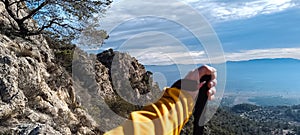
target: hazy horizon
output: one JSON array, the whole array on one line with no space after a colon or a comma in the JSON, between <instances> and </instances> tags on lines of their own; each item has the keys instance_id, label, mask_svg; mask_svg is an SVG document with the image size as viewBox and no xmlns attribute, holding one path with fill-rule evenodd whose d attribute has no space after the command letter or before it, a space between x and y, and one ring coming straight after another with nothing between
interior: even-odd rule
<instances>
[{"instance_id":1,"label":"hazy horizon","mask_svg":"<svg viewBox=\"0 0 300 135\"><path fill-rule=\"evenodd\" d=\"M235 100L242 100L238 102L242 102L252 98L265 97L280 97L284 99L296 99L292 102L296 102L300 104L300 84L296 82L300 81L300 72L297 72L300 66L300 60L290 59L260 59L258 60L254 60L238 62L227 62L226 67L226 86L224 92L224 96L234 96L239 97ZM183 77L189 69L181 69L181 74L176 65L167 65L161 66L157 65L153 66L146 65L146 70L149 70L154 73L154 80L160 83L161 88L170 86L177 80ZM278 98L278 104L283 101ZM187 66L186 68L192 68Z\"/></svg>"}]
</instances>

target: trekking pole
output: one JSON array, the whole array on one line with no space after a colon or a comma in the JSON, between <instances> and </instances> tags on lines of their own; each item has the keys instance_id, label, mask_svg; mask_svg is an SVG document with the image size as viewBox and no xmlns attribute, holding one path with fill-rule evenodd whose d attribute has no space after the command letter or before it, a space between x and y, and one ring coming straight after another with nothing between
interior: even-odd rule
<instances>
[{"instance_id":1,"label":"trekking pole","mask_svg":"<svg viewBox=\"0 0 300 135\"><path fill-rule=\"evenodd\" d=\"M204 125L205 119L204 115L206 110L206 106L208 98L208 97L207 93L209 89L208 84L211 81L212 77L211 75L205 75L200 79L200 83L206 81L206 83L199 89L199 93L197 99L194 109L193 115L194 117L194 124L193 122L194 127L193 131L193 135L203 135L204 131Z\"/></svg>"}]
</instances>

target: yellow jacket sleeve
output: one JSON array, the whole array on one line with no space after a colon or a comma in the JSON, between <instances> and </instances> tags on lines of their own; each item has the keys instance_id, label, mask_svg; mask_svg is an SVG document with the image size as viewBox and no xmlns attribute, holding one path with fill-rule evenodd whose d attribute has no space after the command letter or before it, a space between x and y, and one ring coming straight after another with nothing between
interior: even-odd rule
<instances>
[{"instance_id":1,"label":"yellow jacket sleeve","mask_svg":"<svg viewBox=\"0 0 300 135\"><path fill-rule=\"evenodd\" d=\"M190 116L191 116L194 104L193 98L187 93L176 88L167 88L164 94L161 99L157 101L157 102L145 107L143 110L139 111L132 112L130 116L131 118L124 123L120 126L104 134L107 135L179 135L182 128L187 121Z\"/></svg>"}]
</instances>

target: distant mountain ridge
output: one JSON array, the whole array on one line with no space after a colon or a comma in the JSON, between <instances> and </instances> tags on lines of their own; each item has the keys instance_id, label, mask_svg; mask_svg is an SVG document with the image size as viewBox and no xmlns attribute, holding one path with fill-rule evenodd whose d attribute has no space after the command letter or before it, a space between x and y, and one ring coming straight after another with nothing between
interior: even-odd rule
<instances>
[{"instance_id":1,"label":"distant mountain ridge","mask_svg":"<svg viewBox=\"0 0 300 135\"><path fill-rule=\"evenodd\" d=\"M249 62L259 62L274 61L281 61L296 62L300 62L300 59L290 58L264 58L260 59L252 59L248 60L236 61L226 61L226 64L230 63L234 63ZM204 65L200 63L196 64L175 64L163 65L165 64L159 65L144 65L147 66L169 66L184 65ZM219 64L215 64L213 65L217 65ZM225 63L220 63L223 64Z\"/></svg>"},{"instance_id":2,"label":"distant mountain ridge","mask_svg":"<svg viewBox=\"0 0 300 135\"><path fill-rule=\"evenodd\" d=\"M300 60L299 59L289 58L265 58L261 59L253 59L249 60L237 61L227 61L227 63L232 63L247 62L265 62L274 61L272 62L276 61L280 61L295 62L300 62Z\"/></svg>"},{"instance_id":3,"label":"distant mountain ridge","mask_svg":"<svg viewBox=\"0 0 300 135\"><path fill-rule=\"evenodd\" d=\"M294 82L299 82L300 78L300 74L299 70L300 64L300 60L296 59L288 58L278 58L274 59L258 59L246 61L230 61L226 62L226 82L225 93L228 95L237 93L242 94L239 96L246 96L239 99L239 103L245 99L251 99L257 101L257 103L263 103L265 106L270 100L264 97L268 96L277 97L285 97L273 103L269 105L286 105L286 102L281 102L289 98L289 104L295 104L292 101L296 104L300 103L299 98L300 88L300 84ZM146 69L154 73L154 81L161 82L167 82L163 87L167 87L171 85L176 80L183 77L188 71L201 65L188 65L174 64L172 65L145 65ZM211 66L219 66L217 63ZM258 99L254 97L259 96ZM156 77L157 74L160 77Z\"/></svg>"}]
</instances>

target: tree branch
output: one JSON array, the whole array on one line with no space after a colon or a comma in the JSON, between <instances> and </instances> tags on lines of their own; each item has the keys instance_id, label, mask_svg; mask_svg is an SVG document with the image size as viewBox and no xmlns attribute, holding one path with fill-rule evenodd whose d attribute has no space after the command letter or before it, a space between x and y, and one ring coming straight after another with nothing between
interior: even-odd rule
<instances>
[{"instance_id":1,"label":"tree branch","mask_svg":"<svg viewBox=\"0 0 300 135\"><path fill-rule=\"evenodd\" d=\"M110 3L110 0L103 0L107 2L88 0L77 1L71 0L25 0L0 0L4 5L6 12L4 12L5 16L9 19L10 23L12 29L15 29L15 33L17 33L22 36L28 36L42 34L48 31L59 36L61 38L71 37L75 35L80 33L84 27L82 22L89 18L89 17L93 17L93 14L101 12L106 3ZM38 20L36 24L30 25L30 19ZM60 12L63 13L62 17ZM24 12L25 14L20 15Z\"/></svg>"},{"instance_id":2,"label":"tree branch","mask_svg":"<svg viewBox=\"0 0 300 135\"><path fill-rule=\"evenodd\" d=\"M41 26L41 28L37 31L42 32L44 29L49 28L56 22L57 23L56 21L60 19L53 19L46 25Z\"/></svg>"},{"instance_id":3,"label":"tree branch","mask_svg":"<svg viewBox=\"0 0 300 135\"><path fill-rule=\"evenodd\" d=\"M21 19L19 20L22 22L23 22L28 19L35 15L35 14L50 2L49 0L46 0L42 3L36 8L31 11L30 12L29 14Z\"/></svg>"}]
</instances>

